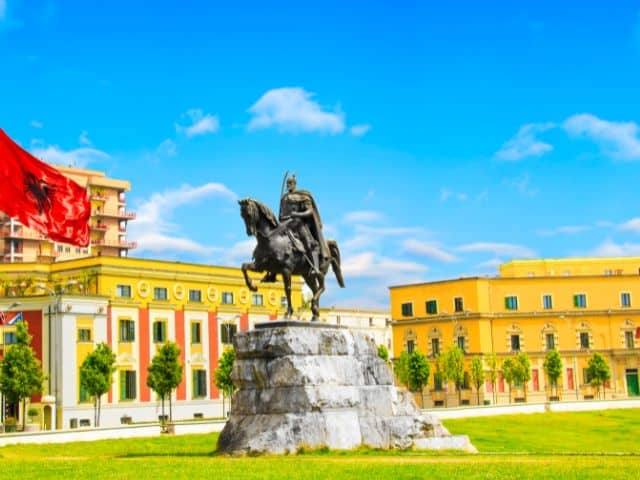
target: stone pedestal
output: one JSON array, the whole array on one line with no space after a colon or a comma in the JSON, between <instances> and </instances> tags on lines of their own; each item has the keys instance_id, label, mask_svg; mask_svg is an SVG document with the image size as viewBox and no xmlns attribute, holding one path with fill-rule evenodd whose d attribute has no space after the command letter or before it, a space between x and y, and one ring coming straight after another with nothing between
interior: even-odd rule
<instances>
[{"instance_id":1,"label":"stone pedestal","mask_svg":"<svg viewBox=\"0 0 640 480\"><path fill-rule=\"evenodd\" d=\"M257 324L254 331L237 334L234 340L236 356L232 377L239 389L233 399L231 415L219 438L218 451L231 454L271 453L275 454L294 453L301 449L353 449L363 446L386 449L399 448L457 449L476 451L466 436L452 437L437 418L420 413L409 393L394 387L391 369L377 355L377 347L369 335L334 326L303 322L277 322Z\"/></svg>"}]
</instances>

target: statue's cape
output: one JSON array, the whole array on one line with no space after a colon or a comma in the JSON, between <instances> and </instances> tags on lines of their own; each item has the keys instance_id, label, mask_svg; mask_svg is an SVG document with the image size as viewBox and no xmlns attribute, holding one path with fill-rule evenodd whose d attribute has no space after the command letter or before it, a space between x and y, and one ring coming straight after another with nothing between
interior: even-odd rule
<instances>
[{"instance_id":1,"label":"statue's cape","mask_svg":"<svg viewBox=\"0 0 640 480\"><path fill-rule=\"evenodd\" d=\"M322 231L322 224L315 201L311 193L306 190L296 190L291 193L285 193L281 199L281 203L287 197L293 197L297 201L308 200L311 204L313 214L309 222L309 226L314 237L319 243L323 256L328 257L330 256Z\"/></svg>"}]
</instances>

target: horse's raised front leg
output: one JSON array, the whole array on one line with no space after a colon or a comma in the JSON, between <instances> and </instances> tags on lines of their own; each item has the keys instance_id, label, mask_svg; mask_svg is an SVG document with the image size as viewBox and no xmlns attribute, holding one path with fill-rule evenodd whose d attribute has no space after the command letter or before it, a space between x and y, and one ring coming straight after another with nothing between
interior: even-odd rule
<instances>
[{"instance_id":1,"label":"horse's raised front leg","mask_svg":"<svg viewBox=\"0 0 640 480\"><path fill-rule=\"evenodd\" d=\"M282 274L285 291L286 296L287 300L287 310L285 314L285 319L290 319L293 314L293 310L291 296L291 273L288 271L283 271Z\"/></svg>"},{"instance_id":2,"label":"horse's raised front leg","mask_svg":"<svg viewBox=\"0 0 640 480\"><path fill-rule=\"evenodd\" d=\"M313 292L313 295L311 303L311 308L313 316L312 317L312 321L316 321L320 319L319 314L319 299L321 295L325 290L324 279L324 275L317 275L317 290Z\"/></svg>"},{"instance_id":3,"label":"horse's raised front leg","mask_svg":"<svg viewBox=\"0 0 640 480\"><path fill-rule=\"evenodd\" d=\"M248 271L259 271L256 268L254 261L249 263L243 263L241 267L244 276L245 282L247 286L250 290L254 292L258 290L258 288L254 285L252 281L249 277L248 275Z\"/></svg>"}]
</instances>

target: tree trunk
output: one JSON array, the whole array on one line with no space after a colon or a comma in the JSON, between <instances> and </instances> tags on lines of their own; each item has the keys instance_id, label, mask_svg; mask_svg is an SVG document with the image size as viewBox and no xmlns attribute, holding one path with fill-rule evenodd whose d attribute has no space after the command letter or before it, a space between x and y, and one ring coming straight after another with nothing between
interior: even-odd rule
<instances>
[{"instance_id":1,"label":"tree trunk","mask_svg":"<svg viewBox=\"0 0 640 480\"><path fill-rule=\"evenodd\" d=\"M162 418L161 425L164 425L165 421L165 397L163 394L161 397L161 414Z\"/></svg>"},{"instance_id":2,"label":"tree trunk","mask_svg":"<svg viewBox=\"0 0 640 480\"><path fill-rule=\"evenodd\" d=\"M422 409L426 408L424 406L424 388L422 388L421 391L421 395Z\"/></svg>"},{"instance_id":3,"label":"tree trunk","mask_svg":"<svg viewBox=\"0 0 640 480\"><path fill-rule=\"evenodd\" d=\"M172 422L172 402L171 391L169 394L169 421Z\"/></svg>"},{"instance_id":4,"label":"tree trunk","mask_svg":"<svg viewBox=\"0 0 640 480\"><path fill-rule=\"evenodd\" d=\"M23 419L22 426L23 426L22 430L24 431L26 426L26 413L27 415L26 408L26 397L23 397L22 402L22 414L23 416L22 421Z\"/></svg>"},{"instance_id":5,"label":"tree trunk","mask_svg":"<svg viewBox=\"0 0 640 480\"><path fill-rule=\"evenodd\" d=\"M97 413L96 426L99 427L100 425L101 407L101 395L98 395L97 402Z\"/></svg>"},{"instance_id":6,"label":"tree trunk","mask_svg":"<svg viewBox=\"0 0 640 480\"><path fill-rule=\"evenodd\" d=\"M96 394L94 397L94 427L98 427L98 403L98 397Z\"/></svg>"},{"instance_id":7,"label":"tree trunk","mask_svg":"<svg viewBox=\"0 0 640 480\"><path fill-rule=\"evenodd\" d=\"M509 404L513 403L512 402L512 388L510 383L508 384L509 392Z\"/></svg>"},{"instance_id":8,"label":"tree trunk","mask_svg":"<svg viewBox=\"0 0 640 480\"><path fill-rule=\"evenodd\" d=\"M480 405L479 400L480 402L480 394L479 390L480 386L478 385L476 385L477 395L477 403L478 407Z\"/></svg>"}]
</instances>

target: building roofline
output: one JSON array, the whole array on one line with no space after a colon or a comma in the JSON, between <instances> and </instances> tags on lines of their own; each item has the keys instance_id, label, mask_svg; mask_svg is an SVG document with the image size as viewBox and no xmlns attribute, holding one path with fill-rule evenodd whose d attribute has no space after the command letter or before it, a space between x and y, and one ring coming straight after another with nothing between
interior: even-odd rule
<instances>
[{"instance_id":1,"label":"building roofline","mask_svg":"<svg viewBox=\"0 0 640 480\"><path fill-rule=\"evenodd\" d=\"M390 290L401 288L421 286L431 285L462 281L469 281L488 280L492 280L498 277L472 276L474 277L461 277L452 279L448 279L431 281L427 281L407 284L399 285L394 285L386 287Z\"/></svg>"}]
</instances>

